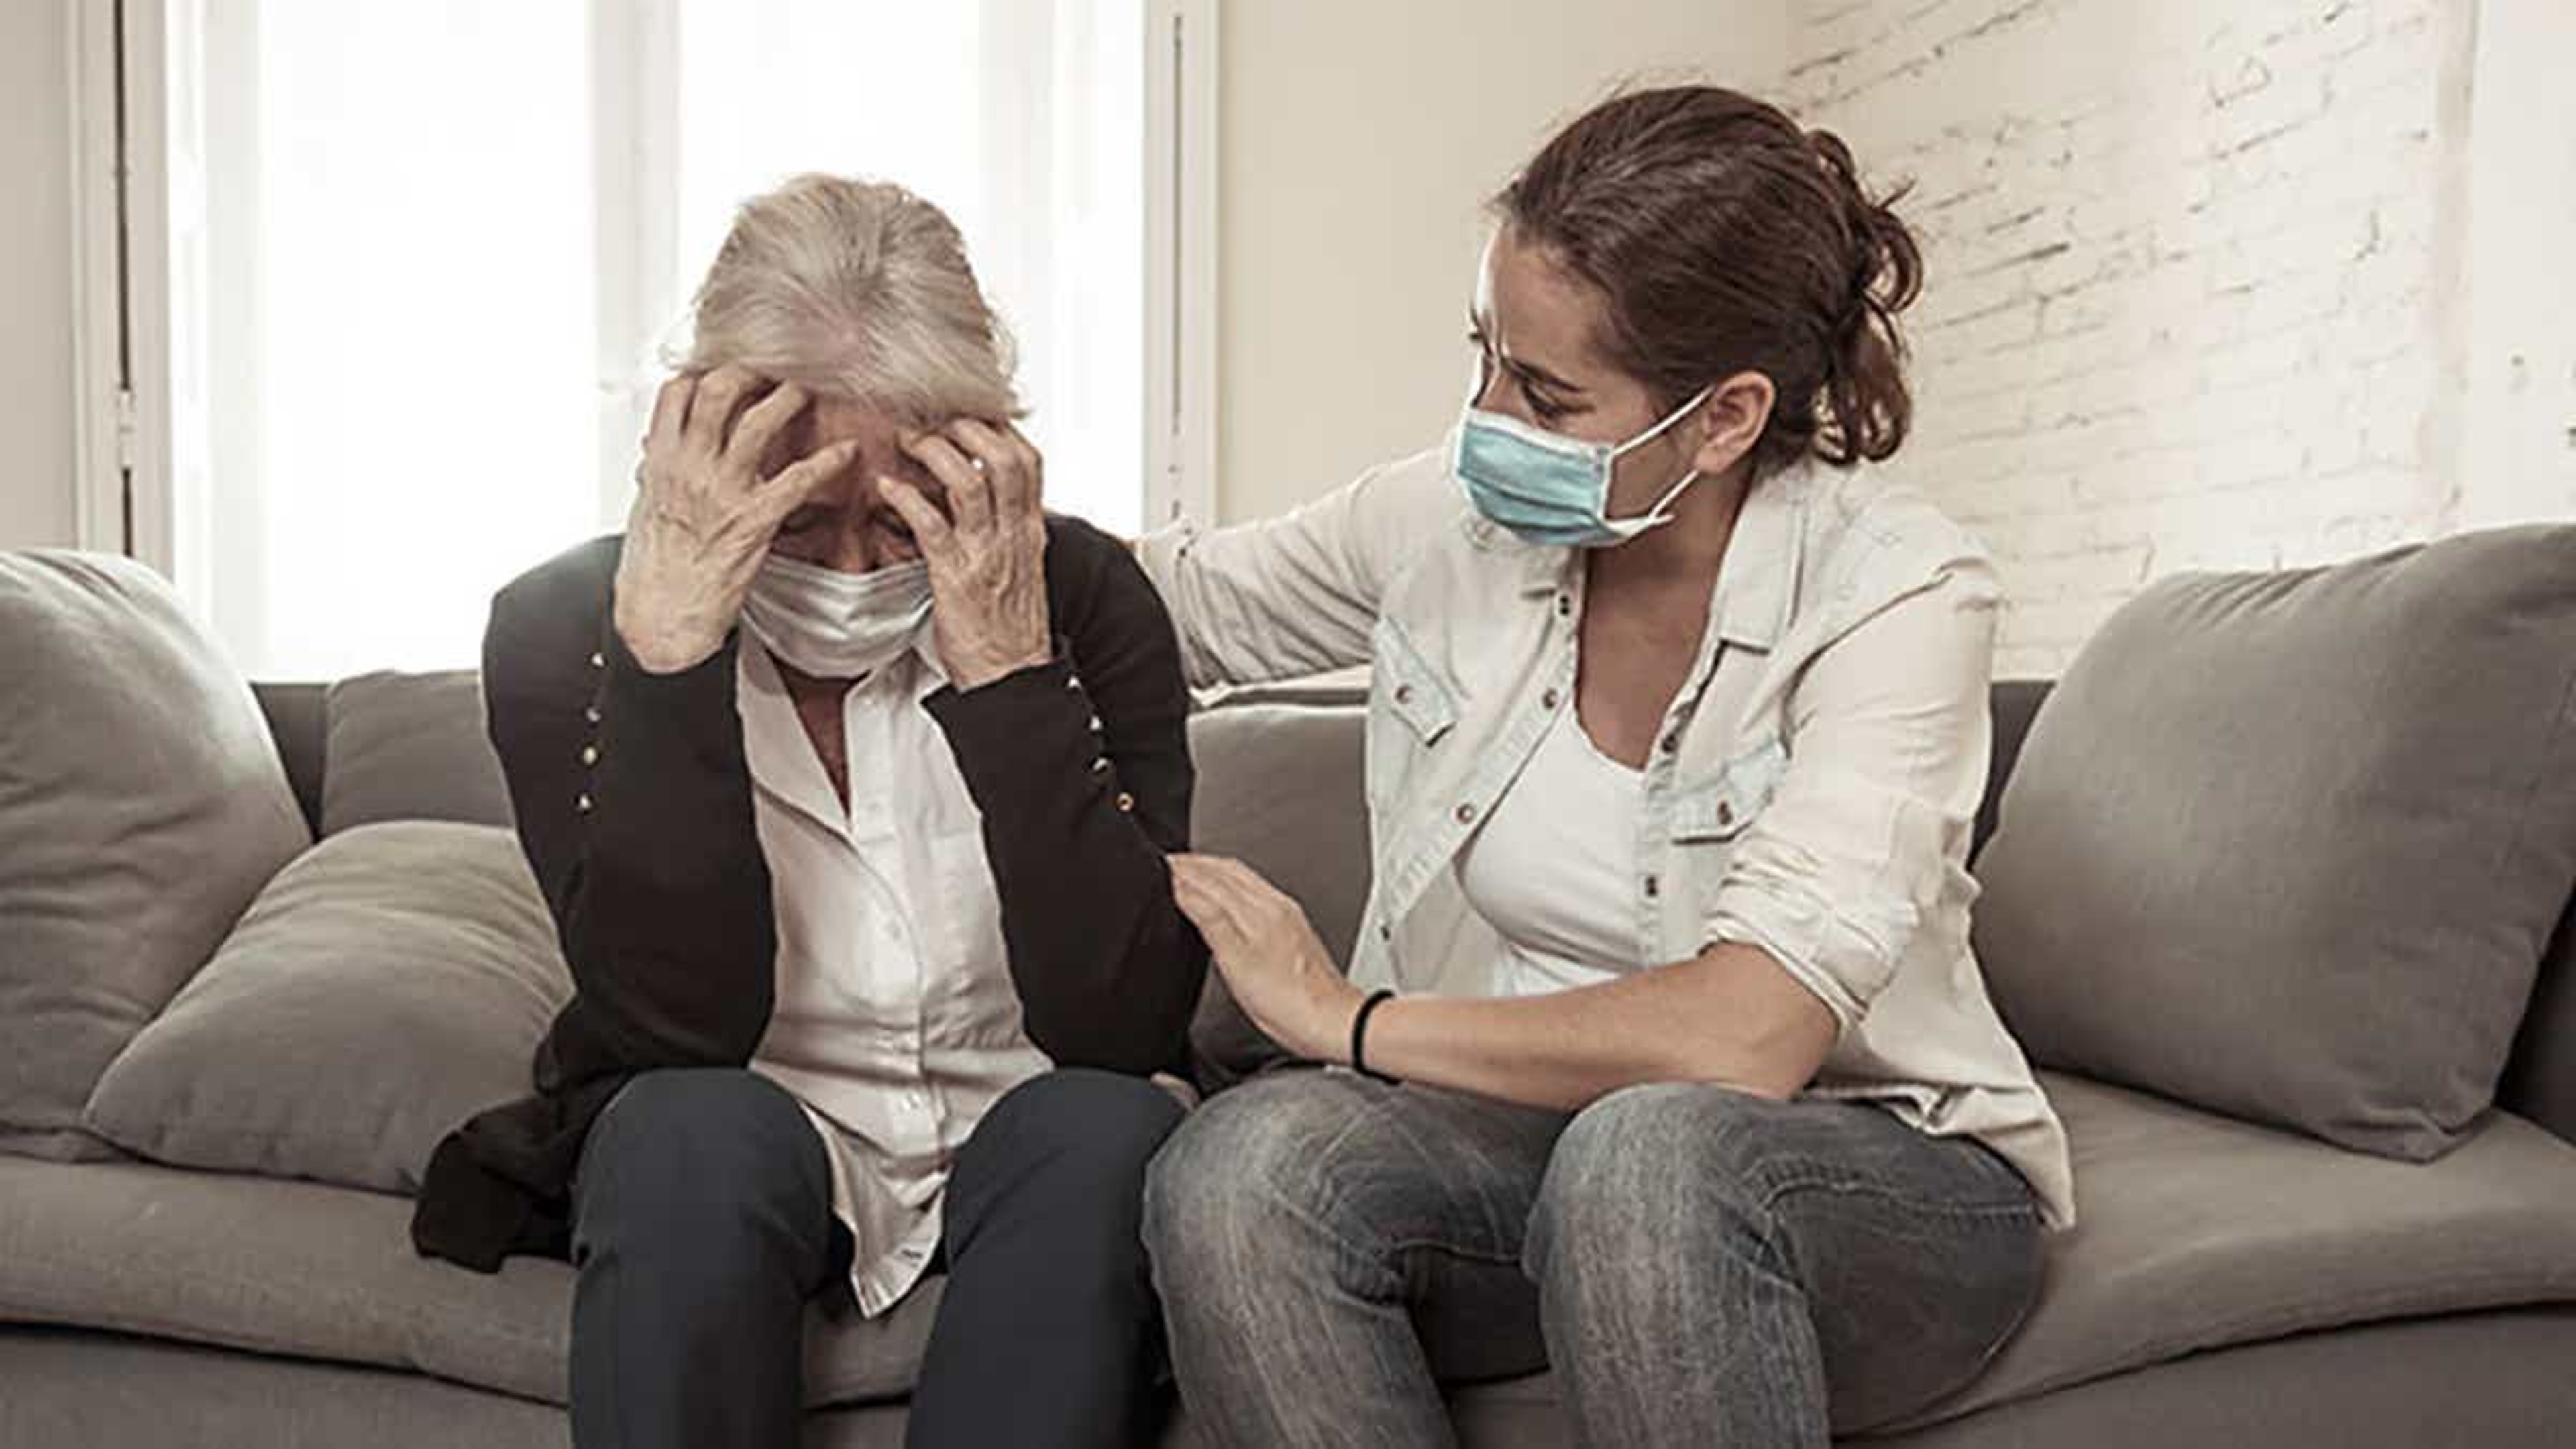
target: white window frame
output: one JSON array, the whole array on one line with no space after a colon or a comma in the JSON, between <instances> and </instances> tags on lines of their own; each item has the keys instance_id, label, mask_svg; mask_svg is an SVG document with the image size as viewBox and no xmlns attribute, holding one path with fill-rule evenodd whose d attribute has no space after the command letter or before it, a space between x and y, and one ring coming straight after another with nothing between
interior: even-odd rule
<instances>
[{"instance_id":1,"label":"white window frame","mask_svg":"<svg viewBox=\"0 0 2576 1449\"><path fill-rule=\"evenodd\" d=\"M134 394L126 387L125 305L122 281L124 230L120 212L119 10L123 4L99 5L60 0L66 21L68 89L72 111L69 192L73 244L75 544L84 549L133 554L169 571L166 548L155 555L130 533L128 478L134 463Z\"/></svg>"},{"instance_id":2,"label":"white window frame","mask_svg":"<svg viewBox=\"0 0 2576 1449\"><path fill-rule=\"evenodd\" d=\"M1218 81L1221 51L1218 0L1152 0L1148 17L1146 80L1147 212L1147 482L1145 518L1148 527L1184 520L1206 527L1216 523L1218 384Z\"/></svg>"},{"instance_id":3,"label":"white window frame","mask_svg":"<svg viewBox=\"0 0 2576 1449\"><path fill-rule=\"evenodd\" d=\"M202 612L205 581L179 577L175 559L188 505L172 476L180 430L202 424L202 401L182 395L192 373L174 351L171 218L182 207L197 215L202 165L171 147L170 45L186 31L178 9L198 0L59 0L67 10L74 114L72 167L78 547L130 555L162 572ZM1145 222L1146 334L1144 516L1149 526L1177 519L1216 520L1218 0L1146 0ZM598 262L604 286L637 287L669 272L674 239L669 224L613 214L641 188L605 186ZM623 89L599 96L601 165L661 166L674 143L666 116ZM594 50L667 67L674 29L666 0L594 0ZM648 339L602 337L601 377L629 366ZM631 426L613 398L600 401L608 457L631 444ZM600 73L641 74L630 67L603 65Z\"/></svg>"}]
</instances>

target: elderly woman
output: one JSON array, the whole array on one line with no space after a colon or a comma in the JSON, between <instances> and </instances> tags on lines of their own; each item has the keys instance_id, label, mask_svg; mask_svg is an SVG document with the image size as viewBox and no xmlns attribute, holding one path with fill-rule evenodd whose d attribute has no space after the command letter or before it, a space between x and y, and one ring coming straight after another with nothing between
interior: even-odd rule
<instances>
[{"instance_id":1,"label":"elderly woman","mask_svg":"<svg viewBox=\"0 0 2576 1449\"><path fill-rule=\"evenodd\" d=\"M1444 447L1388 465L1284 518L1143 543L1199 679L1242 681L1367 662L1374 671L1365 746L1375 874L1348 981L1290 900L1239 863L1181 857L1175 883L1237 1002L1278 1043L1328 1069L1265 1071L1200 1108L1160 1155L1148 1185L1147 1229L1191 1422L1212 1444L1424 1446L1454 1442L1436 1380L1555 1369L1583 1444L1800 1447L1890 1424L1967 1382L2019 1323L2040 1284L2042 1231L2073 1219L2072 1184L2061 1126L1987 997L1969 944L1966 851L1987 765L1996 574L1980 548L1920 493L1873 473L1904 437L1909 406L1894 318L1917 290L1917 248L1897 215L1859 187L1845 143L1734 91L1688 85L1617 96L1566 127L1503 192L1470 311L1478 381Z\"/></svg>"},{"instance_id":2,"label":"elderly woman","mask_svg":"<svg viewBox=\"0 0 2576 1449\"><path fill-rule=\"evenodd\" d=\"M535 1095L481 1112L438 1146L413 1222L420 1250L489 1272L511 1251L569 1256L577 1266L569 1385L574 1439L582 1445L791 1445L799 1441L803 1308L881 1316L944 1265L947 1281L910 1411L912 1444L1119 1445L1151 1438L1156 1332L1137 1219L1143 1168L1182 1110L1148 1075L1180 1062L1205 950L1176 912L1164 854L1187 844L1186 696L1168 618L1125 549L1084 523L1041 514L1039 456L1016 432L1008 347L947 217L899 187L808 176L745 205L696 298L694 351L656 399L628 528L539 565L496 596L483 655L490 724L527 856L556 920L577 988L536 1052Z\"/></svg>"}]
</instances>

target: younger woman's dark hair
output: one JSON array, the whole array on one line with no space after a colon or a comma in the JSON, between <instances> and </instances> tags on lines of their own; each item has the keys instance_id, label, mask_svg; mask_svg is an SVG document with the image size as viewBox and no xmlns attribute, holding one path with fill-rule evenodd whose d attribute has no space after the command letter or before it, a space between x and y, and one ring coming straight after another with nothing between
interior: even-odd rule
<instances>
[{"instance_id":1,"label":"younger woman's dark hair","mask_svg":"<svg viewBox=\"0 0 2576 1449\"><path fill-rule=\"evenodd\" d=\"M1848 145L1829 131L1805 132L1776 107L1722 87L1695 85L1629 91L1597 105L1552 138L1491 204L1522 245L1534 245L1607 299L1607 333L1595 342L1614 364L1645 383L1667 411L1714 381L1748 368L1768 375L1776 392L1773 414L1753 453L1758 476L1812 454L1838 465L1892 456L1909 430L1911 405L1896 317L1919 293L1922 271L1918 244L1891 208L1904 189L1875 201L1862 189Z\"/></svg>"}]
</instances>

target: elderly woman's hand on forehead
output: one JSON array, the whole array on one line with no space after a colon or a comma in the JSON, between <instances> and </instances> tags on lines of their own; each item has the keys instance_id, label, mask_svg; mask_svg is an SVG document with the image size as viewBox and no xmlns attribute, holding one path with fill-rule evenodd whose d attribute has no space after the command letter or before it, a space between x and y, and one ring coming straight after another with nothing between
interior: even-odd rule
<instances>
[{"instance_id":1,"label":"elderly woman's hand on forehead","mask_svg":"<svg viewBox=\"0 0 2576 1449\"><path fill-rule=\"evenodd\" d=\"M877 481L884 498L904 519L929 567L934 598L934 641L953 687L963 691L1051 659L1053 648L1043 563L1046 537L1042 508L1043 461L1037 450L1008 423L959 418L935 430L902 436L898 444L938 480L946 495L945 512L914 482L885 476Z\"/></svg>"},{"instance_id":2,"label":"elderly woman's hand on forehead","mask_svg":"<svg viewBox=\"0 0 2576 1449\"><path fill-rule=\"evenodd\" d=\"M667 381L656 396L614 588L615 628L639 663L656 672L677 672L704 660L722 646L782 519L843 471L857 455L858 445L848 440L814 450L764 478L763 461L791 423L812 401L811 393L791 383L773 384L746 369L728 365L700 375L684 373Z\"/></svg>"}]
</instances>

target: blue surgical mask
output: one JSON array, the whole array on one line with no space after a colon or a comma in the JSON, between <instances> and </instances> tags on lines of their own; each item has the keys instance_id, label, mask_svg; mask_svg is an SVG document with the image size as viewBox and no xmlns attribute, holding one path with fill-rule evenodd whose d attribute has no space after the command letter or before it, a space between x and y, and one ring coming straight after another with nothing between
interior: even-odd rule
<instances>
[{"instance_id":1,"label":"blue surgical mask","mask_svg":"<svg viewBox=\"0 0 2576 1449\"><path fill-rule=\"evenodd\" d=\"M1712 384L1638 436L1617 444L1574 439L1468 404L1456 433L1450 464L1476 510L1528 542L1542 546L1599 547L1617 545L1671 519L1668 507L1699 475L1696 468L1684 474L1642 515L1614 520L1605 515L1615 459L1662 434L1711 395Z\"/></svg>"}]
</instances>

